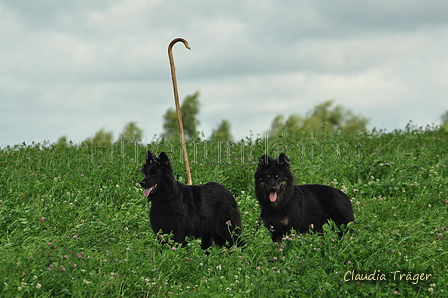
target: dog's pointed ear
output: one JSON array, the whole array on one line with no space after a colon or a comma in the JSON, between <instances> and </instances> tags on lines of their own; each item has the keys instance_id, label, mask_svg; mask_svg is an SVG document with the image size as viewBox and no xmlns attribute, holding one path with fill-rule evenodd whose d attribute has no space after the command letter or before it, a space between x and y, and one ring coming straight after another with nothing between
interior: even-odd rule
<instances>
[{"instance_id":1,"label":"dog's pointed ear","mask_svg":"<svg viewBox=\"0 0 448 298\"><path fill-rule=\"evenodd\" d=\"M266 154L265 154L259 159L258 168L261 169L267 167L271 162L272 164L272 158L270 157Z\"/></svg>"},{"instance_id":2,"label":"dog's pointed ear","mask_svg":"<svg viewBox=\"0 0 448 298\"><path fill-rule=\"evenodd\" d=\"M169 157L164 153L166 152L162 152L159 154L158 161L159 163L164 164L168 164L166 165L170 164L170 162Z\"/></svg>"},{"instance_id":3,"label":"dog's pointed ear","mask_svg":"<svg viewBox=\"0 0 448 298\"><path fill-rule=\"evenodd\" d=\"M147 149L146 158L146 163L153 163L155 160L155 158L153 154L148 150Z\"/></svg>"},{"instance_id":4,"label":"dog's pointed ear","mask_svg":"<svg viewBox=\"0 0 448 298\"><path fill-rule=\"evenodd\" d=\"M281 153L278 158L278 161L279 165L285 168L289 168L290 162L289 158L283 153Z\"/></svg>"}]
</instances>

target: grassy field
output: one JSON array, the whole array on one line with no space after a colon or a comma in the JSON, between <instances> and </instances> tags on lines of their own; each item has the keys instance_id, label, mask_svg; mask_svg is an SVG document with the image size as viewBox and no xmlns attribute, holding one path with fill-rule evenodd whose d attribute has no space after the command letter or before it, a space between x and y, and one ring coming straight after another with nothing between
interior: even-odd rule
<instances>
[{"instance_id":1,"label":"grassy field","mask_svg":"<svg viewBox=\"0 0 448 298\"><path fill-rule=\"evenodd\" d=\"M165 151L174 159L173 166L178 180L186 182L184 166L181 162L179 143L155 142L148 144L118 143L101 148L90 145L22 144L0 148L0 297L151 297L180 296L223 297L445 297L448 293L448 168L448 133L433 127L415 128L408 126L405 130L391 132L373 131L357 137L324 134L266 139L253 137L228 145L202 141L188 144L194 184L216 181L227 187L237 199L243 220L246 248L219 249L213 247L207 255L198 246L198 240L191 240L186 247L158 244L150 226L148 215L150 207L138 183L143 178L138 169L143 165L146 148L156 152ZM322 237L313 233L302 235L292 234L279 243L272 243L268 232L259 221L259 207L254 196L253 174L259 157L266 151L275 157L282 151L289 155L297 184L317 183L330 185L345 191L352 200L356 221L351 227L357 231L339 238L330 227Z\"/></svg>"}]
</instances>

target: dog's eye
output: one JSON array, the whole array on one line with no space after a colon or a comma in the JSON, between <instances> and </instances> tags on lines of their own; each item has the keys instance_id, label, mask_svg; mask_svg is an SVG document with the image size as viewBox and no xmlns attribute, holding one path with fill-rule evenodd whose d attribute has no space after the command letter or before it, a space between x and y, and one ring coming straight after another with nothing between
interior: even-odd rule
<instances>
[{"instance_id":1,"label":"dog's eye","mask_svg":"<svg viewBox=\"0 0 448 298\"><path fill-rule=\"evenodd\" d=\"M153 177L156 177L158 175L155 173L151 173L152 178Z\"/></svg>"},{"instance_id":2,"label":"dog's eye","mask_svg":"<svg viewBox=\"0 0 448 298\"><path fill-rule=\"evenodd\" d=\"M278 180L279 176L278 175L275 176Z\"/></svg>"},{"instance_id":3,"label":"dog's eye","mask_svg":"<svg viewBox=\"0 0 448 298\"><path fill-rule=\"evenodd\" d=\"M269 178L272 176L268 175L266 176Z\"/></svg>"}]
</instances>

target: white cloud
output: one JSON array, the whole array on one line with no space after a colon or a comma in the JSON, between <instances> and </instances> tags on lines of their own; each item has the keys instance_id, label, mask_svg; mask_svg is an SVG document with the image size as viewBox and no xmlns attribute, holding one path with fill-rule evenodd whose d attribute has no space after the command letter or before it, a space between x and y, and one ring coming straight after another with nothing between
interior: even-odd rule
<instances>
[{"instance_id":1,"label":"white cloud","mask_svg":"<svg viewBox=\"0 0 448 298\"><path fill-rule=\"evenodd\" d=\"M200 128L208 135L221 119L229 119L236 139L248 135L250 130L257 134L267 130L276 114L304 113L326 99L336 98L336 103L372 119L371 126L383 126L389 129L402 128L410 119L419 124L433 123L447 109L448 31L448 4L444 1L379 1L373 2L343 1L323 3L312 1L231 1L226 3L205 1L152 1L134 0L53 2L40 0L38 4L17 0L0 3L0 124L11 128L0 132L0 145L12 144L31 139L38 141L46 139L53 141L64 134L78 141L103 127L118 134L126 122L137 121L148 135L162 132L162 118L167 109L174 106L167 53L167 45L174 37L185 37L193 50L188 51L180 43L174 49L181 99L197 90L201 92Z\"/></svg>"}]
</instances>

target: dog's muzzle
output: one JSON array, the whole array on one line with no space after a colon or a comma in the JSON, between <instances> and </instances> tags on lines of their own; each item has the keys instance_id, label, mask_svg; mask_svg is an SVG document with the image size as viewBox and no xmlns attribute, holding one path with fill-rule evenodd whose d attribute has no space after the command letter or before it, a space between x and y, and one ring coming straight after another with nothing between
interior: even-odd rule
<instances>
[{"instance_id":1,"label":"dog's muzzle","mask_svg":"<svg viewBox=\"0 0 448 298\"><path fill-rule=\"evenodd\" d=\"M144 196L148 198L148 202L149 201L149 197L151 193L155 190L158 185L156 184L150 187L147 187L147 184L145 180L142 180L140 183L140 184L144 189L145 187L144 192Z\"/></svg>"}]
</instances>

